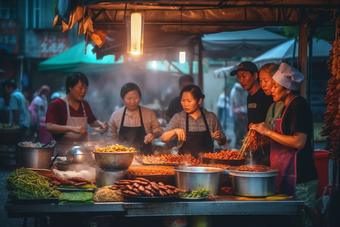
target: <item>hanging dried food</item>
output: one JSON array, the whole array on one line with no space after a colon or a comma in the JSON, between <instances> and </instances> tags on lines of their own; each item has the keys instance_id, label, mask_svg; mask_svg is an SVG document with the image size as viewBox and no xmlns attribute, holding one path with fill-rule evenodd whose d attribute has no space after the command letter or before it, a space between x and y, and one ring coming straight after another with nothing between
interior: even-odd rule
<instances>
[{"instance_id":1,"label":"hanging dried food","mask_svg":"<svg viewBox=\"0 0 340 227\"><path fill-rule=\"evenodd\" d=\"M330 57L329 61L327 63L327 67L330 71L332 75L328 82L327 94L324 102L328 105L325 114L324 120L325 124L323 127L323 132L322 136L326 136L330 140L331 150L331 157L334 161L339 162L340 160L339 148L340 136L340 98L339 94L340 90L340 38L330 42L332 45L332 49L329 53Z\"/></svg>"}]
</instances>

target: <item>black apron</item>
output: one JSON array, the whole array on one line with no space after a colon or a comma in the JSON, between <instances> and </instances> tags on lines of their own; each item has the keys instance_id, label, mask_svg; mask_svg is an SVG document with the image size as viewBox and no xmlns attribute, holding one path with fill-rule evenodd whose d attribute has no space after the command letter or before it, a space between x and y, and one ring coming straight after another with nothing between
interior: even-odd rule
<instances>
[{"instance_id":1,"label":"black apron","mask_svg":"<svg viewBox=\"0 0 340 227\"><path fill-rule=\"evenodd\" d=\"M140 105L139 107L138 105L141 122L141 126L135 127L127 127L123 126L125 117L126 110L126 106L124 110L120 128L119 132L118 139L119 144L121 144L127 147L133 147L142 154L152 154L152 148L151 143L145 144L144 141L145 136L147 135L144 127L142 115Z\"/></svg>"},{"instance_id":2,"label":"black apron","mask_svg":"<svg viewBox=\"0 0 340 227\"><path fill-rule=\"evenodd\" d=\"M206 131L198 132L190 132L189 129L189 122L188 124L189 118L188 120L189 115L187 113L186 116L186 140L180 148L179 150L179 154L190 154L197 158L199 158L198 157L200 153L213 152L214 148L213 140L212 139L206 119L204 114L201 108L200 109L206 128Z\"/></svg>"}]
</instances>

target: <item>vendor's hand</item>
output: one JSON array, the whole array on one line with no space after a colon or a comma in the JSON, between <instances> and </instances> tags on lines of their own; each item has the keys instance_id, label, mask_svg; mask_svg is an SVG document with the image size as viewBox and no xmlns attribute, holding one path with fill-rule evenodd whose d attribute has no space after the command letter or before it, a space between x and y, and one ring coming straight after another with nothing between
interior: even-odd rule
<instances>
[{"instance_id":1,"label":"vendor's hand","mask_svg":"<svg viewBox=\"0 0 340 227\"><path fill-rule=\"evenodd\" d=\"M179 141L186 141L186 135L184 130L182 129L175 129L175 132L177 136Z\"/></svg>"},{"instance_id":2,"label":"vendor's hand","mask_svg":"<svg viewBox=\"0 0 340 227\"><path fill-rule=\"evenodd\" d=\"M146 135L144 139L144 143L146 144L154 142L155 139L154 136L150 133Z\"/></svg>"},{"instance_id":3,"label":"vendor's hand","mask_svg":"<svg viewBox=\"0 0 340 227\"><path fill-rule=\"evenodd\" d=\"M248 127L251 129L255 130L261 134L266 136L271 131L268 127L263 121L262 123L256 124L252 124Z\"/></svg>"},{"instance_id":4,"label":"vendor's hand","mask_svg":"<svg viewBox=\"0 0 340 227\"><path fill-rule=\"evenodd\" d=\"M108 122L103 122L100 127L101 129L100 133L102 134L106 132L109 128L109 126Z\"/></svg>"},{"instance_id":5,"label":"vendor's hand","mask_svg":"<svg viewBox=\"0 0 340 227\"><path fill-rule=\"evenodd\" d=\"M76 127L71 128L74 130L71 130L75 133L81 134L82 135L86 137L88 136L88 132L87 131L84 127L80 126Z\"/></svg>"},{"instance_id":6,"label":"vendor's hand","mask_svg":"<svg viewBox=\"0 0 340 227\"><path fill-rule=\"evenodd\" d=\"M211 133L211 136L218 141L222 140L221 139L221 135L220 131L216 131L213 133Z\"/></svg>"}]
</instances>

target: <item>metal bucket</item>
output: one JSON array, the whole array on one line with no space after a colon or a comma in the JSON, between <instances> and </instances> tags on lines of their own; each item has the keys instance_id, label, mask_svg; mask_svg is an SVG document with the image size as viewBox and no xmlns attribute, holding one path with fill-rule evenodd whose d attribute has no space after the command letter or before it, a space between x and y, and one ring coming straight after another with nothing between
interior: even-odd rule
<instances>
[{"instance_id":1,"label":"metal bucket","mask_svg":"<svg viewBox=\"0 0 340 227\"><path fill-rule=\"evenodd\" d=\"M27 168L31 168L48 169L50 168L51 160L53 149L54 147L37 148L35 147L25 147L20 144L22 143L19 143L20 149L21 149L20 154L20 162L21 160L20 166Z\"/></svg>"},{"instance_id":2,"label":"metal bucket","mask_svg":"<svg viewBox=\"0 0 340 227\"><path fill-rule=\"evenodd\" d=\"M219 194L221 189L222 175L224 170L220 168L206 167L174 167L175 173L175 178L176 186L181 190L189 190L187 189L196 190L205 188L210 191L212 194L217 195Z\"/></svg>"},{"instance_id":3,"label":"metal bucket","mask_svg":"<svg viewBox=\"0 0 340 227\"><path fill-rule=\"evenodd\" d=\"M234 195L250 197L264 197L271 196L275 194L275 190L276 178L278 171L274 170L269 172L254 172L236 171L232 170L236 167L229 168L229 174L231 178L232 186L232 191Z\"/></svg>"}]
</instances>

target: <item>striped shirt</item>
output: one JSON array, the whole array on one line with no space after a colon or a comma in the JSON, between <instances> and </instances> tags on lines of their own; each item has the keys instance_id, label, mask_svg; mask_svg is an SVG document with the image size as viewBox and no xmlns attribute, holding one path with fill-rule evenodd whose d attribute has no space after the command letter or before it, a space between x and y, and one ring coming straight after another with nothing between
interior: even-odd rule
<instances>
[{"instance_id":1,"label":"striped shirt","mask_svg":"<svg viewBox=\"0 0 340 227\"><path fill-rule=\"evenodd\" d=\"M173 117L164 131L167 132L178 128L182 128L185 132L186 130L186 113L185 111L181 111L173 116ZM211 134L217 131L220 131L221 135L224 135L224 133L217 117L214 112L210 112L203 108L203 112L205 116L209 129L210 134ZM199 116L196 120L189 115L188 117L189 129L190 132L199 132L206 131L206 128L204 120L202 115Z\"/></svg>"},{"instance_id":2,"label":"striped shirt","mask_svg":"<svg viewBox=\"0 0 340 227\"><path fill-rule=\"evenodd\" d=\"M157 118L155 112L145 107L141 106L141 110L143 121L144 126L146 133L147 134L151 133L155 138L157 138L163 133L163 129L160 124ZM109 125L110 126L109 131L108 138L114 140L112 141L116 141L118 138L119 132L121 125L122 118L125 107L124 105L123 107L119 109L112 114L110 118ZM123 125L127 127L136 127L141 126L140 116L139 111L136 111L131 114L126 109L124 123Z\"/></svg>"}]
</instances>

